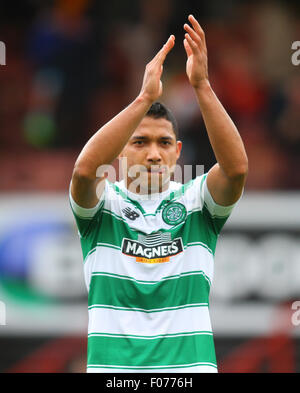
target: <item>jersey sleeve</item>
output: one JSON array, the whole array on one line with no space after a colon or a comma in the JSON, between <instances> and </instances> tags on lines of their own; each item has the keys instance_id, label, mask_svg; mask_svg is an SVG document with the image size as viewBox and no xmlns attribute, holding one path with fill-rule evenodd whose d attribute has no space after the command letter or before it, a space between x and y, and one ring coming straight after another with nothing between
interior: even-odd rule
<instances>
[{"instance_id":1,"label":"jersey sleeve","mask_svg":"<svg viewBox=\"0 0 300 393\"><path fill-rule=\"evenodd\" d=\"M219 234L224 225L228 219L232 211L241 199L242 194L238 201L231 205L225 206L220 205L215 202L208 188L207 183L207 173L201 176L200 187L200 198L202 201L202 209L203 213L212 226L215 232Z\"/></svg>"},{"instance_id":2,"label":"jersey sleeve","mask_svg":"<svg viewBox=\"0 0 300 393\"><path fill-rule=\"evenodd\" d=\"M69 190L69 198L71 209L75 219L78 230L79 236L83 238L87 237L90 232L94 222L96 218L102 211L104 206L105 196L107 184L105 180L105 187L100 199L95 207L91 208L84 208L78 205L74 200L71 194L71 183Z\"/></svg>"}]
</instances>

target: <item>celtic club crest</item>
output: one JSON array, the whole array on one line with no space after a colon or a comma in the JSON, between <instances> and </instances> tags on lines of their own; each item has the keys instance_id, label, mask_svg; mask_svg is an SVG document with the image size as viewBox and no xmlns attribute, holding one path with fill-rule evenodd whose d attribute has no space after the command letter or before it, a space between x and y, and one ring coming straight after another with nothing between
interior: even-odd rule
<instances>
[{"instance_id":1,"label":"celtic club crest","mask_svg":"<svg viewBox=\"0 0 300 393\"><path fill-rule=\"evenodd\" d=\"M169 225L175 225L181 223L186 218L187 212L185 207L183 204L176 202L169 204L163 209L162 216L163 220Z\"/></svg>"}]
</instances>

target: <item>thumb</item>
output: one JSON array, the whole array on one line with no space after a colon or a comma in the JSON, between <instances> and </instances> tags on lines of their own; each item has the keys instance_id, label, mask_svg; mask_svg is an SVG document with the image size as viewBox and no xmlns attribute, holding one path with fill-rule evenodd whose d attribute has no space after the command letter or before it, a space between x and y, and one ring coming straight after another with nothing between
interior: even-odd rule
<instances>
[{"instance_id":1,"label":"thumb","mask_svg":"<svg viewBox=\"0 0 300 393\"><path fill-rule=\"evenodd\" d=\"M167 55L171 50L174 47L175 43L175 36L173 35L172 34L164 45L159 53L159 61L160 61L162 65Z\"/></svg>"}]
</instances>

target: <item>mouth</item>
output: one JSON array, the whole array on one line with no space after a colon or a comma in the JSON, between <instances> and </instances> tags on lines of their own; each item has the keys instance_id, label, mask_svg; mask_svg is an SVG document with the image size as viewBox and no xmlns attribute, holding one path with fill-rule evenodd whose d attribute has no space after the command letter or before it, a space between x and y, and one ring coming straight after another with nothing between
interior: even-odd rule
<instances>
[{"instance_id":1,"label":"mouth","mask_svg":"<svg viewBox=\"0 0 300 393\"><path fill-rule=\"evenodd\" d=\"M148 168L147 167L147 171L148 173L157 174L161 174L166 173L167 169L166 167L162 167L152 166Z\"/></svg>"}]
</instances>

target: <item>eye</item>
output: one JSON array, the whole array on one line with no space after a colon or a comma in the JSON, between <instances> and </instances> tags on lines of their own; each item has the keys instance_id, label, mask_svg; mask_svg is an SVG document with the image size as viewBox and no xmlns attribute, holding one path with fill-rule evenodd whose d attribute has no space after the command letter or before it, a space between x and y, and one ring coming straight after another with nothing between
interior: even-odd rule
<instances>
[{"instance_id":1,"label":"eye","mask_svg":"<svg viewBox=\"0 0 300 393\"><path fill-rule=\"evenodd\" d=\"M164 145L171 145L171 142L167 141L162 141L161 143Z\"/></svg>"},{"instance_id":2,"label":"eye","mask_svg":"<svg viewBox=\"0 0 300 393\"><path fill-rule=\"evenodd\" d=\"M136 141L132 143L135 145L141 145L145 142L141 141Z\"/></svg>"}]
</instances>

